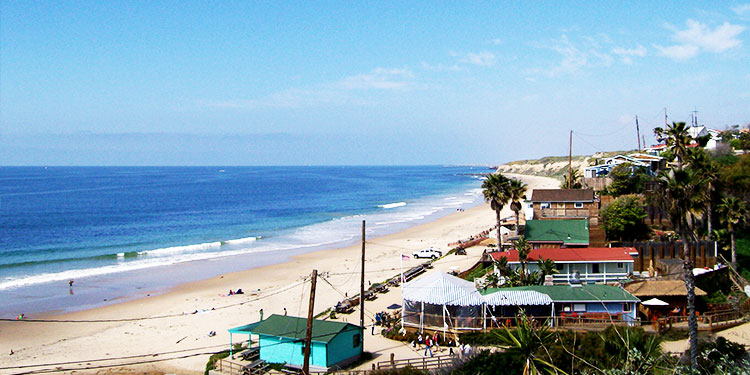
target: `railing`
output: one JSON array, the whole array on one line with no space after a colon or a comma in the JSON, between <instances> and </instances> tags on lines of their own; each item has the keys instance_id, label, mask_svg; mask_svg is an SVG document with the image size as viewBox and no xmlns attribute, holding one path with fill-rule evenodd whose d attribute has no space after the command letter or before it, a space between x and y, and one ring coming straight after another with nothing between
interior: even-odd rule
<instances>
[{"instance_id":1,"label":"railing","mask_svg":"<svg viewBox=\"0 0 750 375\"><path fill-rule=\"evenodd\" d=\"M599 282L618 281L623 280L628 278L628 273L622 272L617 273L597 273L579 274L579 280L584 283L591 281L592 282ZM571 274L553 274L553 282L558 283L569 283L573 279Z\"/></svg>"},{"instance_id":2,"label":"railing","mask_svg":"<svg viewBox=\"0 0 750 375\"><path fill-rule=\"evenodd\" d=\"M408 367L410 367L421 370L429 370L451 368L460 364L473 358L476 352L476 351L468 355L446 355L430 357L423 357L395 360L391 354L391 360L382 361L376 362L376 368L379 370L398 369Z\"/></svg>"},{"instance_id":3,"label":"railing","mask_svg":"<svg viewBox=\"0 0 750 375\"><path fill-rule=\"evenodd\" d=\"M719 328L735 324L740 320L744 318L744 312L733 310L724 310L707 313L701 316L695 316L699 324L699 329L703 330L708 329L712 331ZM668 317L659 318L655 323L655 328L661 331L671 328L673 324L687 322L689 318L688 316L666 316Z\"/></svg>"},{"instance_id":4,"label":"railing","mask_svg":"<svg viewBox=\"0 0 750 375\"><path fill-rule=\"evenodd\" d=\"M581 218L587 218L592 216L589 208L582 208L578 209L574 208L546 208L541 210L541 217L545 218L556 217Z\"/></svg>"},{"instance_id":5,"label":"railing","mask_svg":"<svg viewBox=\"0 0 750 375\"><path fill-rule=\"evenodd\" d=\"M219 359L215 362L214 369L223 373L233 375L241 375L243 372L243 364L238 363L231 361L227 359Z\"/></svg>"}]
</instances>

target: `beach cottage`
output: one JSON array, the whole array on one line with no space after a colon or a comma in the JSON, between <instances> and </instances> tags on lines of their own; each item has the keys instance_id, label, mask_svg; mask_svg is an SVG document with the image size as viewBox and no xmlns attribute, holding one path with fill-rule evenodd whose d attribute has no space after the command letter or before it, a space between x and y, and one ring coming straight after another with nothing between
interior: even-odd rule
<instances>
[{"instance_id":1,"label":"beach cottage","mask_svg":"<svg viewBox=\"0 0 750 375\"><path fill-rule=\"evenodd\" d=\"M670 316L687 316L687 290L684 280L644 280L629 283L625 285L625 289L632 294L644 301L649 301L638 308L641 316L647 320L653 320L661 317ZM695 296L705 296L706 292L695 286Z\"/></svg>"},{"instance_id":2,"label":"beach cottage","mask_svg":"<svg viewBox=\"0 0 750 375\"><path fill-rule=\"evenodd\" d=\"M533 218L537 220L576 218L594 218L598 216L598 202L595 200L594 189L533 189L530 201L533 207Z\"/></svg>"},{"instance_id":3,"label":"beach cottage","mask_svg":"<svg viewBox=\"0 0 750 375\"><path fill-rule=\"evenodd\" d=\"M231 334L238 334L257 335L260 352L260 359L270 363L284 363L294 366L302 366L304 359L304 347L307 319L298 317L274 315L264 320L243 326L229 329L231 341ZM333 367L342 367L359 359L363 351L363 328L353 324L333 321L314 320L312 326L312 335L310 361L310 366L326 369Z\"/></svg>"},{"instance_id":4,"label":"beach cottage","mask_svg":"<svg viewBox=\"0 0 750 375\"><path fill-rule=\"evenodd\" d=\"M628 279L633 274L634 256L639 256L636 248L619 247L615 248L543 248L531 250L527 257L527 272L541 271L537 262L541 259L554 261L558 273L552 275L554 284L567 284L575 279L585 283L601 283L616 282ZM492 260L496 261L503 257L507 259L509 267L517 270L522 266L518 256L518 251L514 249L509 251L498 251L490 253Z\"/></svg>"},{"instance_id":5,"label":"beach cottage","mask_svg":"<svg viewBox=\"0 0 750 375\"><path fill-rule=\"evenodd\" d=\"M582 219L574 219L572 220L530 220L526 222L525 235L526 240L534 249L543 248L580 247L585 247L589 246L589 224L588 220Z\"/></svg>"},{"instance_id":6,"label":"beach cottage","mask_svg":"<svg viewBox=\"0 0 750 375\"><path fill-rule=\"evenodd\" d=\"M512 288L506 288L513 290L533 290L548 295L552 301L556 325L621 322L633 324L637 321L636 306L641 300L622 288L614 286L599 284L584 285L580 284L571 284L569 285L557 285L547 286L543 285Z\"/></svg>"}]
</instances>

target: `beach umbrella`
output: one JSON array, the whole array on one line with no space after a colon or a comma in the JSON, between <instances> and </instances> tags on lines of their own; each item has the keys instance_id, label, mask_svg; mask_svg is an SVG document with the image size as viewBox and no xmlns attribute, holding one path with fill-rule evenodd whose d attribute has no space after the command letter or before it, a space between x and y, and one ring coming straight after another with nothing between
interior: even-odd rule
<instances>
[{"instance_id":1,"label":"beach umbrella","mask_svg":"<svg viewBox=\"0 0 750 375\"><path fill-rule=\"evenodd\" d=\"M395 304L393 304L387 307L387 309L397 309L401 308L401 305L397 304L393 303Z\"/></svg>"},{"instance_id":2,"label":"beach umbrella","mask_svg":"<svg viewBox=\"0 0 750 375\"><path fill-rule=\"evenodd\" d=\"M642 305L647 306L669 306L669 304L657 298L653 298L646 301L642 302Z\"/></svg>"}]
</instances>

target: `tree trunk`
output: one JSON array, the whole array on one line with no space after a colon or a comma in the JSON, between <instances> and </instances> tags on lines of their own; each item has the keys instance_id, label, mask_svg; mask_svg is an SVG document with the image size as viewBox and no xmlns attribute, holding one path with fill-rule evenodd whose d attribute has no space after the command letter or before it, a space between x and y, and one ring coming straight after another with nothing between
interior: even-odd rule
<instances>
[{"instance_id":1,"label":"tree trunk","mask_svg":"<svg viewBox=\"0 0 750 375\"><path fill-rule=\"evenodd\" d=\"M711 198L712 186L710 182L709 181L708 188L707 213L707 235L709 239L713 239L712 226L712 205Z\"/></svg>"},{"instance_id":2,"label":"tree trunk","mask_svg":"<svg viewBox=\"0 0 750 375\"><path fill-rule=\"evenodd\" d=\"M735 240L734 231L733 228L730 232L731 250L731 259L732 265L736 270L737 265L736 264L736 259Z\"/></svg>"},{"instance_id":3,"label":"tree trunk","mask_svg":"<svg viewBox=\"0 0 750 375\"><path fill-rule=\"evenodd\" d=\"M501 209L497 209L499 210L496 210L497 230L498 250L502 250L502 244L503 246L501 231Z\"/></svg>"},{"instance_id":4,"label":"tree trunk","mask_svg":"<svg viewBox=\"0 0 750 375\"><path fill-rule=\"evenodd\" d=\"M681 232L681 238L683 245L683 266L685 282L687 293L687 301L690 354L691 364L693 368L697 368L698 364L698 342L697 338L698 332L698 325L695 310L695 281L693 271L693 262L690 257L690 253L687 235Z\"/></svg>"},{"instance_id":5,"label":"tree trunk","mask_svg":"<svg viewBox=\"0 0 750 375\"><path fill-rule=\"evenodd\" d=\"M520 220L520 216L519 214L520 210L516 210L515 213L516 219L516 223L515 232L516 238L519 234Z\"/></svg>"}]
</instances>

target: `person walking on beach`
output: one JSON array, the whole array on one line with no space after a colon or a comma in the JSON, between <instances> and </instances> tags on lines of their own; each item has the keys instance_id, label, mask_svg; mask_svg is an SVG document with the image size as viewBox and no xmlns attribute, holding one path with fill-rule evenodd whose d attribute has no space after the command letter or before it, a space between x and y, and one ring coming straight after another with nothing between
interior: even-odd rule
<instances>
[{"instance_id":1,"label":"person walking on beach","mask_svg":"<svg viewBox=\"0 0 750 375\"><path fill-rule=\"evenodd\" d=\"M284 310L283 308L284 312L284 316L287 316L287 310L284 306Z\"/></svg>"},{"instance_id":2,"label":"person walking on beach","mask_svg":"<svg viewBox=\"0 0 750 375\"><path fill-rule=\"evenodd\" d=\"M263 321L263 317L264 313L262 307L259 311L260 315L260 321Z\"/></svg>"},{"instance_id":3,"label":"person walking on beach","mask_svg":"<svg viewBox=\"0 0 750 375\"><path fill-rule=\"evenodd\" d=\"M426 337L425 344L425 349L424 356L427 356L428 351L431 358L432 356L433 358L433 354L431 346L432 342L431 343L431 338L428 334Z\"/></svg>"}]
</instances>

